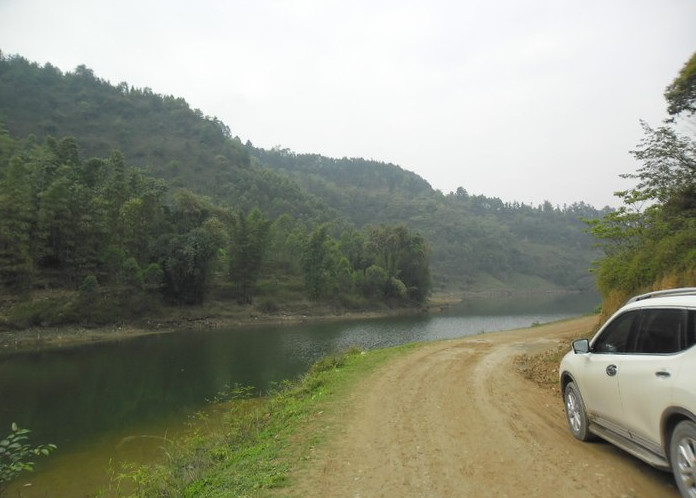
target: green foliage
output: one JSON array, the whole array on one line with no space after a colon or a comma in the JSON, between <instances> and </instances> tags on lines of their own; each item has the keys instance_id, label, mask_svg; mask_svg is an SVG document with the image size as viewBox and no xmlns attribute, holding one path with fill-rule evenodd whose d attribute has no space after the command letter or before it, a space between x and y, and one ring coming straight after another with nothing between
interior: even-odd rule
<instances>
[{"instance_id":1,"label":"green foliage","mask_svg":"<svg viewBox=\"0 0 696 498\"><path fill-rule=\"evenodd\" d=\"M691 269L692 248L696 242L696 211L693 207L696 200L696 145L687 137L677 135L676 131L665 126L656 130L644 125L646 137L634 154L643 164L636 174L624 175L638 180L636 187L628 191L617 193L625 205L601 219L590 222L591 230L601 243L607 257L598 264L598 287L605 296L616 290L630 294L653 288L666 276L677 273L688 273Z\"/></svg>"},{"instance_id":2,"label":"green foliage","mask_svg":"<svg viewBox=\"0 0 696 498\"><path fill-rule=\"evenodd\" d=\"M164 295L178 304L201 304L204 300L209 273L219 247L216 243L216 233L208 227L195 228L185 235L178 235L171 238L168 244L169 249L163 263L164 277Z\"/></svg>"},{"instance_id":3,"label":"green foliage","mask_svg":"<svg viewBox=\"0 0 696 498\"><path fill-rule=\"evenodd\" d=\"M145 285L150 286L159 287L162 282L164 277L164 273L160 264L156 263L150 263L142 272L142 280Z\"/></svg>"},{"instance_id":4,"label":"green foliage","mask_svg":"<svg viewBox=\"0 0 696 498\"><path fill-rule=\"evenodd\" d=\"M668 86L665 92L665 97L668 104L668 111L670 115L677 115L681 113L687 113L693 115L696 111L696 51L686 63L673 83Z\"/></svg>"},{"instance_id":5,"label":"green foliage","mask_svg":"<svg viewBox=\"0 0 696 498\"><path fill-rule=\"evenodd\" d=\"M364 278L361 279L363 294L370 299L381 298L384 294L385 288L390 277L385 269L377 265L372 265L366 269L364 273Z\"/></svg>"},{"instance_id":6,"label":"green foliage","mask_svg":"<svg viewBox=\"0 0 696 498\"><path fill-rule=\"evenodd\" d=\"M237 300L243 304L251 304L255 290L255 286L260 274L269 236L270 223L259 209L255 209L246 217L240 213L233 218L231 244L229 255L229 271L230 277L236 288Z\"/></svg>"},{"instance_id":7,"label":"green foliage","mask_svg":"<svg viewBox=\"0 0 696 498\"><path fill-rule=\"evenodd\" d=\"M123 155L114 151L108 159L80 160L77 141L68 138L58 141L48 138L43 145L33 141L7 163L0 185L7 197L0 197L0 206L5 208L8 216L0 224L0 235L5 233L1 284L16 293L23 287L30 292L35 282L41 286L79 292L77 298L19 307L13 313L16 324L67 324L73 320L99 324L107 317L119 316L116 307L127 307L129 316L135 316L142 307L145 292L160 290L166 301L178 305L201 305L211 285L226 274L231 281L238 302L249 305L258 291L257 284L262 275L275 282L276 288L304 277L307 295L312 299L356 304L361 296L370 297L375 304L385 301L400 304L424 300L429 288L429 250L425 240L403 226L371 228L361 232L350 226L334 237L328 224L319 225L309 232L308 225L285 214L272 223L260 209L253 209L247 216L222 208L213 201L181 188L169 197L167 185L127 166ZM365 284L364 272L376 261L389 268L377 290Z\"/></svg>"},{"instance_id":8,"label":"green foliage","mask_svg":"<svg viewBox=\"0 0 696 498\"><path fill-rule=\"evenodd\" d=\"M303 265L305 284L308 295L311 299L317 300L321 296L328 290L330 283L330 278L332 267L332 258L335 248L333 239L328 234L329 225L322 225L312 232L307 242L303 252Z\"/></svg>"},{"instance_id":9,"label":"green foliage","mask_svg":"<svg viewBox=\"0 0 696 498\"><path fill-rule=\"evenodd\" d=\"M499 199L470 195L462 188L446 196L433 190L423 179L394 165L359 159L332 159L316 155L296 154L286 149L266 150L251 148L252 154L274 169L289 175L309 192L332 206L359 229L376 225L406 225L429 242L432 277L441 286L464 286L474 281L483 273L493 274L503 280L510 280L515 273L539 276L561 286L578 288L587 277L592 260L599 255L592 247L592 238L586 233L582 218L596 218L609 210L598 210L583 203L555 208L549 203L536 207L518 203L505 203ZM362 254L347 246L345 251L354 269L366 269L373 262L357 260ZM549 251L554 255L549 265Z\"/></svg>"},{"instance_id":10,"label":"green foliage","mask_svg":"<svg viewBox=\"0 0 696 498\"><path fill-rule=\"evenodd\" d=\"M322 372L325 372L340 368L344 366L346 361L345 355L334 354L324 357L312 365L308 373L309 377L310 376L316 375Z\"/></svg>"},{"instance_id":11,"label":"green foliage","mask_svg":"<svg viewBox=\"0 0 696 498\"><path fill-rule=\"evenodd\" d=\"M94 304L98 296L98 289L99 287L97 278L93 275L88 275L83 281L79 289L80 298L85 304L90 305Z\"/></svg>"},{"instance_id":12,"label":"green foliage","mask_svg":"<svg viewBox=\"0 0 696 498\"><path fill-rule=\"evenodd\" d=\"M35 221L35 213L32 209L32 191L29 183L25 181L29 171L22 161L15 157L9 161L9 167L5 175L0 177L0 280L8 288L16 292L24 293L29 291L34 270L34 260L31 253L31 239L32 225Z\"/></svg>"},{"instance_id":13,"label":"green foliage","mask_svg":"<svg viewBox=\"0 0 696 498\"><path fill-rule=\"evenodd\" d=\"M590 230L600 241L606 256L597 263L597 284L605 298L604 313L609 314L621 303L620 299L644 291L665 287L696 284L696 170L696 144L690 136L680 134L669 122L655 130L643 122L644 138L632 153L642 164L634 174L621 175L637 181L636 187L616 194L625 204L614 212L607 214L603 219L590 221ZM692 57L666 94L670 106L669 113L693 112L696 98L693 93L694 61Z\"/></svg>"},{"instance_id":14,"label":"green foliage","mask_svg":"<svg viewBox=\"0 0 696 498\"><path fill-rule=\"evenodd\" d=\"M405 225L399 225L394 227L382 226L370 229L367 244L371 257L375 262L378 268L384 269L386 277L383 283L385 297L405 301L409 298L418 303L423 303L429 294L431 285L428 261L429 261L430 249L424 238L418 234L412 234ZM366 279L371 288L381 276L373 275ZM374 295L374 286L369 293Z\"/></svg>"},{"instance_id":15,"label":"green foliage","mask_svg":"<svg viewBox=\"0 0 696 498\"><path fill-rule=\"evenodd\" d=\"M54 444L47 444L35 446L31 446L28 442L30 430L19 428L16 423L12 423L10 434L0 440L0 495L2 495L7 485L21 473L27 471L33 471L34 467L34 457L47 456L57 448Z\"/></svg>"},{"instance_id":16,"label":"green foliage","mask_svg":"<svg viewBox=\"0 0 696 498\"><path fill-rule=\"evenodd\" d=\"M115 86L95 76L91 70L83 66L64 74L49 64L42 67L21 57L0 57L0 102L4 102L3 117L10 132L18 136L36 135L40 140L52 135L68 135L78 137L87 157L107 156L115 146L139 166L150 166L158 176L171 180L178 179L182 185L192 186L200 192L211 193L222 183L214 176L201 175L194 168L174 170L169 164L174 160L183 164L206 166L219 165L220 174L233 175L236 171L249 167L249 155L239 139L231 137L229 129L216 118L206 117L198 110L191 109L184 99L154 94L149 88L137 89L123 83Z\"/></svg>"},{"instance_id":17,"label":"green foliage","mask_svg":"<svg viewBox=\"0 0 696 498\"><path fill-rule=\"evenodd\" d=\"M673 128L669 126L664 126L654 129L643 122L644 137L636 150L631 152L634 157L643 164L635 174L621 175L624 177L638 180L637 186L629 191L617 194L627 202L632 203L644 201L654 201L662 205L686 189L692 191L694 187L696 164L696 145L690 137L681 135Z\"/></svg>"},{"instance_id":18,"label":"green foliage","mask_svg":"<svg viewBox=\"0 0 696 498\"><path fill-rule=\"evenodd\" d=\"M425 180L399 166L354 158L334 159L277 148L269 151L242 144L222 122L191 109L184 100L101 80L83 65L65 74L48 64L42 67L19 57L0 56L0 154L0 285L13 294L29 299L37 289L77 290L89 275L97 277L102 295L117 296L119 305L129 306L126 291L135 297L157 290L168 302L183 305L204 303L208 290L231 282L229 295L248 305L257 297L278 308L299 280L305 280L304 295L316 301L402 305L424 303L433 285L462 288L490 276L512 283L517 275L535 275L554 285L579 288L595 255L580 218L595 218L604 213L582 203L560 208L547 204L537 207L469 194L462 188L448 195L433 190ZM680 198L672 197L675 211L689 205L693 196L686 190ZM75 306L60 320L79 317L82 311Z\"/></svg>"},{"instance_id":19,"label":"green foliage","mask_svg":"<svg viewBox=\"0 0 696 498\"><path fill-rule=\"evenodd\" d=\"M7 312L7 320L8 324L15 328L25 328L41 326L55 326L73 323L77 322L77 316L75 312L76 305L70 296L62 295L55 297L29 300L18 303Z\"/></svg>"}]
</instances>

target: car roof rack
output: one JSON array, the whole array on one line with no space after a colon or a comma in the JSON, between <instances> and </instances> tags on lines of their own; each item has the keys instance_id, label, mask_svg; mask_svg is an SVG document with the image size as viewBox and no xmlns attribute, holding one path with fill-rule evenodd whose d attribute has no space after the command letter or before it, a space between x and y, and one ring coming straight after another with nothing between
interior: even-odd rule
<instances>
[{"instance_id":1,"label":"car roof rack","mask_svg":"<svg viewBox=\"0 0 696 498\"><path fill-rule=\"evenodd\" d=\"M627 304L647 299L658 297L674 296L685 295L696 295L696 287L686 287L682 288L678 288L663 290L654 291L636 296L630 298L627 302Z\"/></svg>"}]
</instances>

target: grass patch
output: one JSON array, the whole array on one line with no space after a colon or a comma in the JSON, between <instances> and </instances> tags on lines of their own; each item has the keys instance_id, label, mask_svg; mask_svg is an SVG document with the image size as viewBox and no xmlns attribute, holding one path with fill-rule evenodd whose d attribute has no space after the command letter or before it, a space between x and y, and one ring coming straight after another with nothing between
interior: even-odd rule
<instances>
[{"instance_id":1,"label":"grass patch","mask_svg":"<svg viewBox=\"0 0 696 498\"><path fill-rule=\"evenodd\" d=\"M136 319L142 315L155 316L161 313L162 306L159 294L125 287L120 289L95 291L88 298L75 291L54 290L37 293L33 299L5 305L0 312L0 327L7 329L24 329L34 327L57 327L78 324L88 327L94 327Z\"/></svg>"},{"instance_id":2,"label":"grass patch","mask_svg":"<svg viewBox=\"0 0 696 498\"><path fill-rule=\"evenodd\" d=\"M103 492L101 496L170 497L273 496L279 489L288 485L291 472L308 462L313 447L323 443L332 433L333 422L346 413L350 395L359 383L387 361L417 348L418 343L364 353L356 349L345 354L327 357L315 364L305 376L293 382L283 382L270 395L260 398L245 398L243 389L238 389L239 398L212 406L210 410L201 411L193 420L188 435L167 443L167 459L162 463L144 466L129 466L113 477L111 488Z\"/></svg>"}]
</instances>

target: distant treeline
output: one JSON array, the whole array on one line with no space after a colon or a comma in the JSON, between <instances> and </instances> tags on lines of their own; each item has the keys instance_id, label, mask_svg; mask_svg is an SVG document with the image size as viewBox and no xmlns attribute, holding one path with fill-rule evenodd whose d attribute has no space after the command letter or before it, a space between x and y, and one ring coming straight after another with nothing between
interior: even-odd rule
<instances>
[{"instance_id":1,"label":"distant treeline","mask_svg":"<svg viewBox=\"0 0 696 498\"><path fill-rule=\"evenodd\" d=\"M38 65L18 56L0 55L0 118L14 140L27 141L33 136L37 147L47 147L52 138L74 137L79 144L79 162L86 164L94 157L109 164L114 150L121 151L124 163L149 181L166 186L166 202L173 203L176 189L184 188L211 208L248 216L257 208L271 224L286 215L308 235L328 223L328 235L339 241L345 231L366 234L375 226L400 227L428 241L434 289L465 290L472 288L557 288L586 289L594 286L589 269L599 254L583 220L599 218L608 212L577 201L569 206L529 205L469 194L463 187L447 195L435 190L421 177L392 164L354 158L333 159L314 154L300 154L278 147L266 151L234 136L225 124L190 107L183 99L133 87L124 82L115 85L101 79L83 65L66 74L50 64Z\"/></svg>"}]
</instances>

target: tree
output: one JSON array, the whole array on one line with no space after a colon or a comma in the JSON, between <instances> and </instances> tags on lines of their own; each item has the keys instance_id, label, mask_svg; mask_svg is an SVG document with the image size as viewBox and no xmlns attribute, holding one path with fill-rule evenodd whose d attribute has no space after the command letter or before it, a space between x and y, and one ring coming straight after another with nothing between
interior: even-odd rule
<instances>
[{"instance_id":1,"label":"tree","mask_svg":"<svg viewBox=\"0 0 696 498\"><path fill-rule=\"evenodd\" d=\"M386 285L390 278L386 271L381 267L376 265L372 265L365 270L365 276L363 282L363 292L366 297L370 299L384 298L385 289Z\"/></svg>"},{"instance_id":2,"label":"tree","mask_svg":"<svg viewBox=\"0 0 696 498\"><path fill-rule=\"evenodd\" d=\"M334 243L328 232L329 226L325 224L314 229L309 237L305 246L303 257L303 269L304 273L305 287L310 298L315 300L320 298L329 287L329 278L332 266L331 261L332 247Z\"/></svg>"},{"instance_id":3,"label":"tree","mask_svg":"<svg viewBox=\"0 0 696 498\"><path fill-rule=\"evenodd\" d=\"M626 174L622 177L639 180L637 186L626 192L619 193L620 197L631 202L640 201L653 201L663 204L686 189L692 189L696 182L696 145L691 138L678 134L676 130L669 126L664 126L654 129L642 122L645 137L641 141L637 149L630 153L643 164L635 174Z\"/></svg>"},{"instance_id":4,"label":"tree","mask_svg":"<svg viewBox=\"0 0 696 498\"><path fill-rule=\"evenodd\" d=\"M42 249L39 260L42 266L46 267L70 269L75 241L74 232L77 226L72 216L70 198L71 181L63 174L59 174L56 178L46 189L39 193L40 204L38 215L38 232L42 245Z\"/></svg>"},{"instance_id":5,"label":"tree","mask_svg":"<svg viewBox=\"0 0 696 498\"><path fill-rule=\"evenodd\" d=\"M171 225L166 218L165 196L167 191L166 185L159 181L147 178L139 173L132 175L130 189L133 196L124 202L121 208L120 219L123 229L123 246L128 254L136 258L140 265L144 265L152 261L155 255L154 243L161 234L171 230Z\"/></svg>"},{"instance_id":6,"label":"tree","mask_svg":"<svg viewBox=\"0 0 696 498\"><path fill-rule=\"evenodd\" d=\"M635 187L616 194L624 202L622 207L589 224L593 233L602 242L606 256L597 263L597 284L606 299L613 294L619 295L617 302L631 294L664 286L663 281L693 286L696 267L696 189L696 144L690 136L678 133L671 119L658 128L652 128L642 121L644 137L632 155L642 164L635 173L621 176L638 181ZM694 90L695 53L665 94L669 105L668 112L674 116L684 112L693 114L696 97Z\"/></svg>"},{"instance_id":7,"label":"tree","mask_svg":"<svg viewBox=\"0 0 696 498\"><path fill-rule=\"evenodd\" d=\"M104 188L104 197L109 201L109 222L111 229L113 239L118 247L122 247L124 234L123 222L121 218L121 211L129 196L126 179L126 169L124 155L119 151L113 151L107 163L109 171L109 178Z\"/></svg>"},{"instance_id":8,"label":"tree","mask_svg":"<svg viewBox=\"0 0 696 498\"><path fill-rule=\"evenodd\" d=\"M11 161L10 167L5 178L0 180L0 283L13 291L22 293L30 291L31 285L31 279L34 268L34 262L31 252L31 242L32 226L35 220L32 205L32 193L30 185L26 180L29 172L20 158L14 157Z\"/></svg>"},{"instance_id":9,"label":"tree","mask_svg":"<svg viewBox=\"0 0 696 498\"><path fill-rule=\"evenodd\" d=\"M685 64L677 77L667 88L665 92L665 97L668 104L668 113L673 116L683 113L687 113L692 116L696 111L696 51Z\"/></svg>"},{"instance_id":10,"label":"tree","mask_svg":"<svg viewBox=\"0 0 696 498\"><path fill-rule=\"evenodd\" d=\"M179 305L185 304L190 305L203 303L209 278L210 270L220 248L224 247L226 240L225 229L217 219L211 218L200 227L194 229L184 235L174 235L169 241L169 249L162 264L165 296Z\"/></svg>"},{"instance_id":11,"label":"tree","mask_svg":"<svg viewBox=\"0 0 696 498\"><path fill-rule=\"evenodd\" d=\"M339 242L339 248L341 252L348 260L351 266L355 270L364 270L370 265L369 256L366 250L366 240L364 232L349 228L342 233Z\"/></svg>"},{"instance_id":12,"label":"tree","mask_svg":"<svg viewBox=\"0 0 696 498\"><path fill-rule=\"evenodd\" d=\"M429 248L424 238L418 234L412 234L405 225L399 225L394 227L384 225L370 229L369 236L368 246L375 256L375 265L384 269L390 279L398 280L406 287L408 297L414 301L420 303L424 302L430 291ZM401 288L398 283L394 281L394 289ZM395 292L393 297L398 297L402 292Z\"/></svg>"},{"instance_id":13,"label":"tree","mask_svg":"<svg viewBox=\"0 0 696 498\"><path fill-rule=\"evenodd\" d=\"M267 246L270 223L259 209L255 209L246 217L240 213L233 218L231 244L229 254L230 261L229 268L229 275L235 286L238 301L243 304L249 304L253 302L254 289L260 273L264 256Z\"/></svg>"},{"instance_id":14,"label":"tree","mask_svg":"<svg viewBox=\"0 0 696 498\"><path fill-rule=\"evenodd\" d=\"M288 214L283 214L276 219L271 225L269 229L269 236L266 262L274 272L300 276L302 273L302 266L303 250L306 242L307 234L306 227Z\"/></svg>"}]
</instances>

